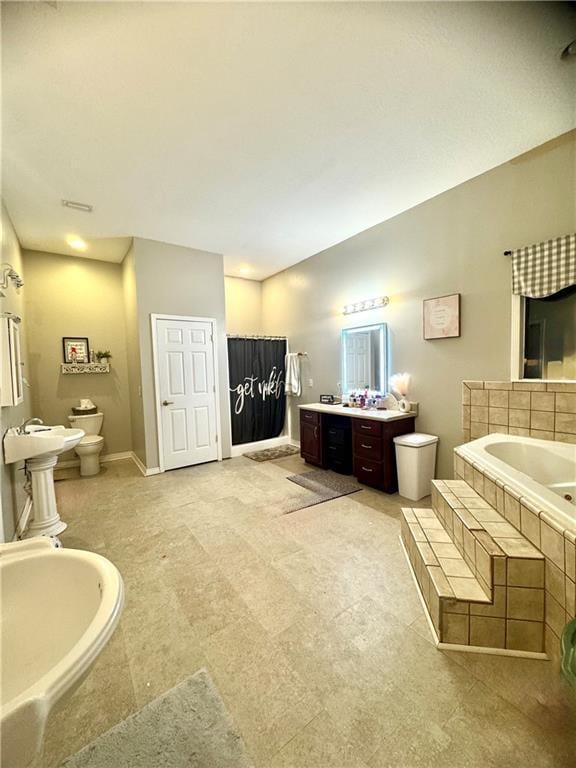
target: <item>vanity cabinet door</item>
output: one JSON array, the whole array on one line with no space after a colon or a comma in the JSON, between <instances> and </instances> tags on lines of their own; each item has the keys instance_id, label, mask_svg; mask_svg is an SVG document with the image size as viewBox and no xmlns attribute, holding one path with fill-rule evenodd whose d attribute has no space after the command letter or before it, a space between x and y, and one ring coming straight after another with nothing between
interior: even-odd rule
<instances>
[{"instance_id":1,"label":"vanity cabinet door","mask_svg":"<svg viewBox=\"0 0 576 768\"><path fill-rule=\"evenodd\" d=\"M321 466L323 462L322 449L322 443L321 428L320 424L310 423L309 419L301 418L300 423L300 434L301 456L309 463Z\"/></svg>"}]
</instances>

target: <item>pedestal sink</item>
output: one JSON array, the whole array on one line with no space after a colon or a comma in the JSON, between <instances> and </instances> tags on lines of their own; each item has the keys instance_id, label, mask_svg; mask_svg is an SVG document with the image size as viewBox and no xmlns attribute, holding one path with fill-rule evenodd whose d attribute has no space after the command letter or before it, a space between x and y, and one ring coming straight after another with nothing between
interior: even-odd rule
<instances>
[{"instance_id":1,"label":"pedestal sink","mask_svg":"<svg viewBox=\"0 0 576 768\"><path fill-rule=\"evenodd\" d=\"M90 552L55 548L52 539L38 538L21 542L0 545L0 566L2 637L1 724L1 765L7 768L24 768L34 761L41 749L47 717L54 703L76 688L105 646L117 626L123 605L123 582L120 574L114 565L102 556Z\"/></svg>"},{"instance_id":2,"label":"pedestal sink","mask_svg":"<svg viewBox=\"0 0 576 768\"><path fill-rule=\"evenodd\" d=\"M33 507L32 520L25 533L25 538L43 535L56 536L66 529L66 524L59 518L54 489L53 471L59 454L69 450L79 443L84 435L83 430L66 428L60 425L51 427L31 425L22 434L16 426L8 430L4 438L4 455L6 464L24 460L31 478Z\"/></svg>"}]
</instances>

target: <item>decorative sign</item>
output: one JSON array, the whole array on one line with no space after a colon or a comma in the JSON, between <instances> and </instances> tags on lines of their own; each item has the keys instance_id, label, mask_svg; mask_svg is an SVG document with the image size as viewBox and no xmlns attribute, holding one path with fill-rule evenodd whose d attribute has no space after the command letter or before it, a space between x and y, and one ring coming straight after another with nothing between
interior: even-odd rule
<instances>
[{"instance_id":1,"label":"decorative sign","mask_svg":"<svg viewBox=\"0 0 576 768\"><path fill-rule=\"evenodd\" d=\"M86 363L90 362L89 341L87 337L62 337L63 349L64 363Z\"/></svg>"},{"instance_id":2,"label":"decorative sign","mask_svg":"<svg viewBox=\"0 0 576 768\"><path fill-rule=\"evenodd\" d=\"M430 299L423 300L423 331L425 340L448 338L460 336L460 293L453 294Z\"/></svg>"},{"instance_id":3,"label":"decorative sign","mask_svg":"<svg viewBox=\"0 0 576 768\"><path fill-rule=\"evenodd\" d=\"M286 340L248 338L228 338L230 407L232 428L232 444L237 445L276 437L281 433L284 426L286 398L285 393L285 366Z\"/></svg>"}]
</instances>

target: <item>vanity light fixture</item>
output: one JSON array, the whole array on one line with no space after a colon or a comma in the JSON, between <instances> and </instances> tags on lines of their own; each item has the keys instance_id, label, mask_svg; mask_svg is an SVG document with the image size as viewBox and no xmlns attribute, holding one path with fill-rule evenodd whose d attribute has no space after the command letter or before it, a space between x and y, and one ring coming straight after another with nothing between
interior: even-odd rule
<instances>
[{"instance_id":1,"label":"vanity light fixture","mask_svg":"<svg viewBox=\"0 0 576 768\"><path fill-rule=\"evenodd\" d=\"M66 238L66 240L69 246L75 250L83 252L87 250L88 246L86 242L81 238L75 235L71 235Z\"/></svg>"},{"instance_id":2,"label":"vanity light fixture","mask_svg":"<svg viewBox=\"0 0 576 768\"><path fill-rule=\"evenodd\" d=\"M345 305L343 311L345 315L374 309L383 308L389 304L389 296L382 296L375 298L366 300L350 304Z\"/></svg>"}]
</instances>

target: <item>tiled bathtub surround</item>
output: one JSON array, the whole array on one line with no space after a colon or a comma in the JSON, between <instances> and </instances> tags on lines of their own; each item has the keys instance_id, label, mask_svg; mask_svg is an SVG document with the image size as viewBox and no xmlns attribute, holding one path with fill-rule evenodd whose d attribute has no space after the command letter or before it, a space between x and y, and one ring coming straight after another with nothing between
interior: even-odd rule
<instances>
[{"instance_id":1,"label":"tiled bathtub surround","mask_svg":"<svg viewBox=\"0 0 576 768\"><path fill-rule=\"evenodd\" d=\"M488 503L493 506L515 532L519 533L533 545L544 557L545 648L548 655L553 658L558 658L560 638L563 628L576 614L576 529L565 529L546 512L537 508L528 500L477 465L469 462L462 456L456 448L454 472L456 480L465 481ZM504 548L504 537L495 537L497 544ZM510 539L508 547L515 547L514 540Z\"/></svg>"},{"instance_id":2,"label":"tiled bathtub surround","mask_svg":"<svg viewBox=\"0 0 576 768\"><path fill-rule=\"evenodd\" d=\"M462 385L462 417L463 439L467 442L494 432L572 443L576 443L576 384L565 383L488 381L464 381Z\"/></svg>"},{"instance_id":3,"label":"tiled bathtub surround","mask_svg":"<svg viewBox=\"0 0 576 768\"><path fill-rule=\"evenodd\" d=\"M402 537L419 586L440 643L535 653L544 652L544 593L545 577L544 556L517 530L467 483L462 480L449 481L433 481L432 496L433 509L402 509Z\"/></svg>"}]
</instances>

